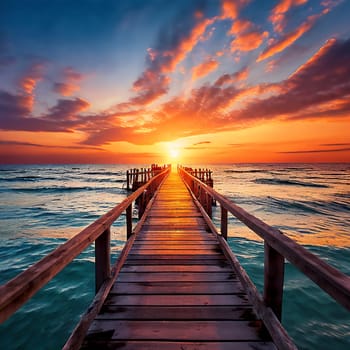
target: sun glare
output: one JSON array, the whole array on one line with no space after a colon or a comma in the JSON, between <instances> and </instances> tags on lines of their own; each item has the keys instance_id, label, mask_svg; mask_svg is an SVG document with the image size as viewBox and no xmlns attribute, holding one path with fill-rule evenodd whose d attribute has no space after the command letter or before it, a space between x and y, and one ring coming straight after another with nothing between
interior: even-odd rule
<instances>
[{"instance_id":1,"label":"sun glare","mask_svg":"<svg viewBox=\"0 0 350 350\"><path fill-rule=\"evenodd\" d=\"M175 164L180 161L181 155L181 148L178 144L169 142L169 143L166 144L167 160L170 163Z\"/></svg>"},{"instance_id":2,"label":"sun glare","mask_svg":"<svg viewBox=\"0 0 350 350\"><path fill-rule=\"evenodd\" d=\"M179 150L175 148L171 148L169 151L170 157L173 159L177 159L179 156Z\"/></svg>"}]
</instances>

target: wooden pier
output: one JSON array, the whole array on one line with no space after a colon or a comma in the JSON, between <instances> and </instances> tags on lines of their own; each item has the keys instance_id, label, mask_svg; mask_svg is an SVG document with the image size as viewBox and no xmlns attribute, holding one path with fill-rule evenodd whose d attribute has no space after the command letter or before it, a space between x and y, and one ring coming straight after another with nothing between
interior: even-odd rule
<instances>
[{"instance_id":1,"label":"wooden pier","mask_svg":"<svg viewBox=\"0 0 350 350\"><path fill-rule=\"evenodd\" d=\"M147 217L128 254L117 278L99 313L92 324L84 341L82 349L188 349L204 348L209 349L276 349L267 332L264 332L262 322L258 320L241 283L231 266L214 234L208 228L200 212L178 174L172 173L167 179L159 191L152 206L147 213Z\"/></svg>"},{"instance_id":2,"label":"wooden pier","mask_svg":"<svg viewBox=\"0 0 350 350\"><path fill-rule=\"evenodd\" d=\"M90 244L95 242L96 296L63 348L67 349L156 349L184 350L205 349L268 350L272 349L295 350L295 346L281 324L285 258L339 303L350 310L350 277L335 269L277 230L251 215L217 192L212 187L184 168L179 167L178 173L172 172L170 167L165 167L114 208L54 251L0 288L0 323L8 318L25 302L66 266ZM265 254L263 296L259 293L226 242L228 231L228 214L232 214L264 240ZM114 221L125 212L127 241L115 264L110 266L110 228ZM216 228L211 220L213 200L220 206L221 222L220 229ZM133 228L133 206L137 202L141 212L137 224Z\"/></svg>"}]
</instances>

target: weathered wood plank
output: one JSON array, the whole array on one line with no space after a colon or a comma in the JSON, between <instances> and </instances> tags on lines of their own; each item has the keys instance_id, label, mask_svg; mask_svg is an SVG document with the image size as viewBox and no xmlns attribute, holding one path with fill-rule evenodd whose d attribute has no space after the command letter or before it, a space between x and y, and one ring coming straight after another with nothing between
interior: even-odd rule
<instances>
[{"instance_id":1,"label":"weathered wood plank","mask_svg":"<svg viewBox=\"0 0 350 350\"><path fill-rule=\"evenodd\" d=\"M172 295L181 294L240 294L244 293L244 289L239 281L225 282L185 282L182 281L178 282L142 282L116 283L111 290L112 295L113 294L168 294Z\"/></svg>"},{"instance_id":2,"label":"weathered wood plank","mask_svg":"<svg viewBox=\"0 0 350 350\"><path fill-rule=\"evenodd\" d=\"M167 228L173 230L194 230L198 228L202 230L206 230L206 225L203 223L199 223L198 225L194 223L181 223L181 220L177 221L179 222L175 222L168 224L167 223ZM166 225L165 221L163 224L152 225L145 223L144 227L143 228L143 232L145 232L150 228L154 231L164 231L164 225Z\"/></svg>"},{"instance_id":3,"label":"weathered wood plank","mask_svg":"<svg viewBox=\"0 0 350 350\"><path fill-rule=\"evenodd\" d=\"M121 272L118 277L117 282L155 282L168 281L197 282L201 281L205 282L216 281L220 282L223 281L229 281L237 279L236 275L231 272L196 272L192 273L188 272L173 272L143 273Z\"/></svg>"},{"instance_id":4,"label":"weathered wood plank","mask_svg":"<svg viewBox=\"0 0 350 350\"><path fill-rule=\"evenodd\" d=\"M222 253L215 248L211 249L203 249L199 248L195 249L189 249L185 248L181 249L165 249L159 248L161 249L153 248L140 248L134 247L130 253L130 254L147 255L165 255L163 254L170 255L176 255L180 254L189 255L206 254L211 255L221 255Z\"/></svg>"},{"instance_id":5,"label":"weathered wood plank","mask_svg":"<svg viewBox=\"0 0 350 350\"><path fill-rule=\"evenodd\" d=\"M145 225L162 225L168 227L170 227L178 225L182 225L186 227L189 226L193 226L197 227L198 226L205 225L205 224L202 218L192 217L183 217L179 218L175 217L157 217L151 216L146 220Z\"/></svg>"},{"instance_id":6,"label":"weathered wood plank","mask_svg":"<svg viewBox=\"0 0 350 350\"><path fill-rule=\"evenodd\" d=\"M110 305L129 306L136 305L140 306L145 305L152 306L204 306L208 305L217 306L221 305L232 306L234 305L243 306L249 305L246 295L233 294L231 295L175 295L177 296L169 295L109 295L104 305Z\"/></svg>"},{"instance_id":7,"label":"weathered wood plank","mask_svg":"<svg viewBox=\"0 0 350 350\"><path fill-rule=\"evenodd\" d=\"M192 241L192 244L197 241L200 242L210 240L216 242L215 238L209 235L204 231L199 232L194 234L190 231L186 232L187 231L180 231L172 233L168 231L164 231L158 230L160 231L144 232L144 231L137 237L136 242L144 240L144 241L153 240L158 240L156 241L165 240L167 241L172 240L181 240Z\"/></svg>"},{"instance_id":8,"label":"weathered wood plank","mask_svg":"<svg viewBox=\"0 0 350 350\"><path fill-rule=\"evenodd\" d=\"M201 240L197 242L196 241L181 239L183 240L177 240L173 239L169 241L165 241L160 239L159 240L151 239L143 240L139 239L135 241L134 246L137 247L160 246L169 247L171 248L175 246L181 246L179 247L187 246L185 247L191 246L191 248L196 247L203 247L207 245L216 245L218 241L211 239L213 240Z\"/></svg>"},{"instance_id":9,"label":"weathered wood plank","mask_svg":"<svg viewBox=\"0 0 350 350\"><path fill-rule=\"evenodd\" d=\"M115 340L166 340L207 341L237 341L241 340L248 341L254 341L262 340L261 322L257 321L189 321L184 322L180 321L146 321L110 320L99 320L94 321L89 331L89 336L94 337Z\"/></svg>"},{"instance_id":10,"label":"weathered wood plank","mask_svg":"<svg viewBox=\"0 0 350 350\"><path fill-rule=\"evenodd\" d=\"M152 210L152 212L149 217L165 218L169 217L173 218L173 217L177 218L196 217L201 217L201 215L199 211L194 212L193 210L177 210L177 211L167 209L169 210Z\"/></svg>"},{"instance_id":11,"label":"weathered wood plank","mask_svg":"<svg viewBox=\"0 0 350 350\"><path fill-rule=\"evenodd\" d=\"M105 340L91 339L88 344L84 344L81 350L93 350L98 349L115 350L119 349L126 350L234 350L278 350L272 342L253 341L255 342L247 341L249 342L244 341L208 342L194 342L182 341L178 342L160 341L147 341L149 342L141 341L108 341L108 344Z\"/></svg>"},{"instance_id":12,"label":"weathered wood plank","mask_svg":"<svg viewBox=\"0 0 350 350\"><path fill-rule=\"evenodd\" d=\"M167 257L163 257L163 259L156 258L148 259L144 257L138 257L134 258L129 256L126 261L124 266L128 266L133 265L131 266L142 265L189 265L191 266L196 265L210 265L214 264L220 267L222 264L226 265L226 261L223 257L219 256L211 256L211 258L206 257L190 256L171 258Z\"/></svg>"},{"instance_id":13,"label":"weathered wood plank","mask_svg":"<svg viewBox=\"0 0 350 350\"><path fill-rule=\"evenodd\" d=\"M134 248L135 250L140 249L170 249L174 250L191 249L196 249L213 250L220 251L220 245L219 243L214 241L210 241L205 243L200 242L196 243L192 241L186 241L182 240L184 241L180 241L180 243L176 243L176 241L172 241L168 243L166 242L161 242L153 241L154 243L152 244L148 241L147 243L141 241L134 244Z\"/></svg>"},{"instance_id":14,"label":"weathered wood plank","mask_svg":"<svg viewBox=\"0 0 350 350\"><path fill-rule=\"evenodd\" d=\"M147 234L153 234L151 233L160 234L164 233L175 234L184 234L189 236L194 235L204 235L210 238L211 237L216 237L210 232L209 232L205 229L199 227L193 228L192 229L187 227L182 229L168 228L169 227L165 226L164 225L162 229L155 230L154 231L152 226L147 225L142 227L142 232L141 230L140 235Z\"/></svg>"},{"instance_id":15,"label":"weathered wood plank","mask_svg":"<svg viewBox=\"0 0 350 350\"><path fill-rule=\"evenodd\" d=\"M156 254L158 255L151 254L147 255L145 254L141 256L142 255L134 254L129 254L128 257L127 262L129 259L138 260L147 260L145 259L154 260L156 259L161 260L171 260L176 259L179 261L189 259L189 260L193 259L200 260L211 260L216 261L225 260L224 256L223 256L219 254L198 254L194 255L190 254L178 254L170 256L168 255L164 255Z\"/></svg>"},{"instance_id":16,"label":"weathered wood plank","mask_svg":"<svg viewBox=\"0 0 350 350\"><path fill-rule=\"evenodd\" d=\"M123 307L111 305L109 306L104 306L96 320L120 319L129 320L211 320L244 320L248 321L257 319L251 307L211 306L185 306L181 307L171 306L163 306L159 307L151 306L129 306Z\"/></svg>"},{"instance_id":17,"label":"weathered wood plank","mask_svg":"<svg viewBox=\"0 0 350 350\"><path fill-rule=\"evenodd\" d=\"M225 272L232 272L232 268L227 264L223 264L221 265L157 265L143 266L135 265L137 266L128 265L124 265L122 272L137 272L135 273L144 272Z\"/></svg>"}]
</instances>

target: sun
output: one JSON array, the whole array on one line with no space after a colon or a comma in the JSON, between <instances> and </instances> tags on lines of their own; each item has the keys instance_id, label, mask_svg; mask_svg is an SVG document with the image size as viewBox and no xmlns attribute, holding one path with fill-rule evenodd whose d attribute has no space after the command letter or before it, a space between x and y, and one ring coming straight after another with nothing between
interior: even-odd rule
<instances>
[{"instance_id":1,"label":"sun","mask_svg":"<svg viewBox=\"0 0 350 350\"><path fill-rule=\"evenodd\" d=\"M180 153L178 149L176 148L170 148L169 150L169 154L172 159L177 159L179 157Z\"/></svg>"},{"instance_id":2,"label":"sun","mask_svg":"<svg viewBox=\"0 0 350 350\"><path fill-rule=\"evenodd\" d=\"M167 158L169 163L176 164L179 160L181 157L181 148L178 144L169 142L166 145Z\"/></svg>"}]
</instances>

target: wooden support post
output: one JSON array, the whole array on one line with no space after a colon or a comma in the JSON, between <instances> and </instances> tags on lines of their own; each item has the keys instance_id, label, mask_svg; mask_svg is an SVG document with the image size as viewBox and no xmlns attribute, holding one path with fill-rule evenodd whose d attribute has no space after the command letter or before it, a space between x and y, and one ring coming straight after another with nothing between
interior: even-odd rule
<instances>
[{"instance_id":1,"label":"wooden support post","mask_svg":"<svg viewBox=\"0 0 350 350\"><path fill-rule=\"evenodd\" d=\"M212 196L211 198L210 194L207 193L206 198L207 212L209 217L212 218Z\"/></svg>"},{"instance_id":2,"label":"wooden support post","mask_svg":"<svg viewBox=\"0 0 350 350\"><path fill-rule=\"evenodd\" d=\"M138 217L140 220L145 210L147 204L146 203L146 192L145 190L139 198L139 204Z\"/></svg>"},{"instance_id":3,"label":"wooden support post","mask_svg":"<svg viewBox=\"0 0 350 350\"><path fill-rule=\"evenodd\" d=\"M127 235L127 239L129 239L131 237L132 233L132 203L131 205L127 207L126 212L126 221Z\"/></svg>"},{"instance_id":4,"label":"wooden support post","mask_svg":"<svg viewBox=\"0 0 350 350\"><path fill-rule=\"evenodd\" d=\"M129 173L129 171L128 169L126 173L127 179L127 190L130 190Z\"/></svg>"},{"instance_id":5,"label":"wooden support post","mask_svg":"<svg viewBox=\"0 0 350 350\"><path fill-rule=\"evenodd\" d=\"M227 217L228 217L227 213L227 209L225 209L222 205L221 207L221 234L224 239L227 240L228 234L228 221Z\"/></svg>"},{"instance_id":6,"label":"wooden support post","mask_svg":"<svg viewBox=\"0 0 350 350\"><path fill-rule=\"evenodd\" d=\"M110 263L110 228L108 228L96 239L95 244L95 288L96 294L104 281L110 277L110 270L111 272Z\"/></svg>"},{"instance_id":7,"label":"wooden support post","mask_svg":"<svg viewBox=\"0 0 350 350\"><path fill-rule=\"evenodd\" d=\"M201 187L198 188L199 192L199 200L202 207L205 208L204 201L205 203L205 193L202 189Z\"/></svg>"},{"instance_id":8,"label":"wooden support post","mask_svg":"<svg viewBox=\"0 0 350 350\"><path fill-rule=\"evenodd\" d=\"M274 249L265 241L264 246L265 251L264 260L264 298L265 304L271 308L279 320L281 320L282 312L283 287L284 281L284 257L280 254Z\"/></svg>"}]
</instances>

